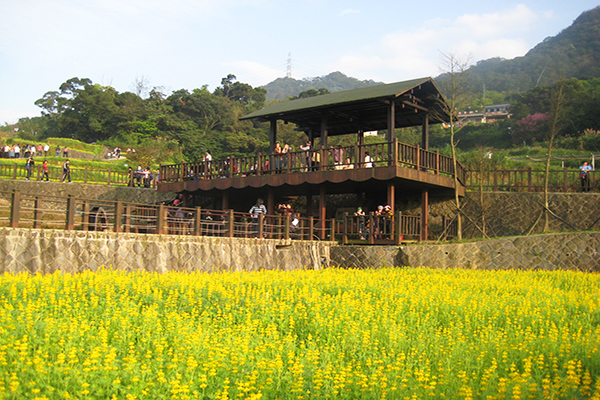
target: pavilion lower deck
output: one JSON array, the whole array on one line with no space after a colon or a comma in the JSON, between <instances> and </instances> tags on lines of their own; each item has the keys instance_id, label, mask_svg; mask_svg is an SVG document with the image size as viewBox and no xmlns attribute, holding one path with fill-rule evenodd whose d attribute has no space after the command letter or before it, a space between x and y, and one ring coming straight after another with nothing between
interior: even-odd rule
<instances>
[{"instance_id":1,"label":"pavilion lower deck","mask_svg":"<svg viewBox=\"0 0 600 400\"><path fill-rule=\"evenodd\" d=\"M259 197L266 198L267 211L272 212L275 208L275 204L285 198L303 196L307 198L306 216L315 216L320 220L325 220L327 213L327 196L334 194L357 194L357 206L362 205L363 200L373 199L390 205L394 211L397 196L416 196L421 198L422 208L422 231L425 236L429 195L449 195L457 191L462 197L465 193L464 180L465 170L457 163L458 181L454 177L454 164L451 158L413 146L392 142L306 151L238 158L232 158L177 165L161 166L159 191L170 191L185 194L186 202L200 197L212 199L210 207L224 210L232 208L245 212ZM312 212L312 196L318 196L318 212ZM200 204L184 204L188 206L197 206Z\"/></svg>"}]
</instances>

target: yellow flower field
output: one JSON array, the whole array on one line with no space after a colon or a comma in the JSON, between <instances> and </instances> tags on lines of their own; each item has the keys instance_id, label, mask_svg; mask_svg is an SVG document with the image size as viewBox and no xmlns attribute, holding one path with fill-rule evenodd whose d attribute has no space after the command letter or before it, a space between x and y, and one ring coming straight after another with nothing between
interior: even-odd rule
<instances>
[{"instance_id":1,"label":"yellow flower field","mask_svg":"<svg viewBox=\"0 0 600 400\"><path fill-rule=\"evenodd\" d=\"M435 398L492 399L600 398L600 275L574 272L475 271L393 268L389 269L202 274L172 273L129 273L105 270L74 275L3 275L0 280L0 398L7 399L399 399Z\"/></svg>"}]
</instances>

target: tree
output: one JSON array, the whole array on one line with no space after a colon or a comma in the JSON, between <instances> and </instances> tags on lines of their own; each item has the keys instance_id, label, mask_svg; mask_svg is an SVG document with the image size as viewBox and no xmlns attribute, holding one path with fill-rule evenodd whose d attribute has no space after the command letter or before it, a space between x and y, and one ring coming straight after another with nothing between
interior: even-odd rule
<instances>
[{"instance_id":1,"label":"tree","mask_svg":"<svg viewBox=\"0 0 600 400\"><path fill-rule=\"evenodd\" d=\"M246 105L254 105L263 106L266 99L266 90L262 88L254 88L250 85L245 83L237 82L235 75L231 74L221 80L221 86L214 90L214 94L218 96L222 96L236 102L240 102Z\"/></svg>"},{"instance_id":2,"label":"tree","mask_svg":"<svg viewBox=\"0 0 600 400\"><path fill-rule=\"evenodd\" d=\"M442 52L443 78L438 81L446 101L440 101L441 115L435 116L440 119L449 121L450 137L450 142L454 171L454 182L455 188L454 192L455 204L457 211L456 219L457 223L457 239L462 240L462 228L461 205L459 193L459 189L460 185L457 174L458 168L458 162L456 152L456 147L458 143L455 140L455 135L457 131L457 123L459 122L458 111L462 110L468 102L467 73L469 65L469 57L463 59L451 52L446 54Z\"/></svg>"}]
</instances>

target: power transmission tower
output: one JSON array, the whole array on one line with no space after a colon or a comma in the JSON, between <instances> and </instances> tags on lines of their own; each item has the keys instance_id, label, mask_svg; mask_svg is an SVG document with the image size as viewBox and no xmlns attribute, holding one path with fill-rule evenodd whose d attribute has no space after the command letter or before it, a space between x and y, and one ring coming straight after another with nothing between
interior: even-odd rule
<instances>
[{"instance_id":1,"label":"power transmission tower","mask_svg":"<svg viewBox=\"0 0 600 400\"><path fill-rule=\"evenodd\" d=\"M287 78L291 78L292 76L292 62L291 53L288 53L287 65L286 72L286 76Z\"/></svg>"}]
</instances>

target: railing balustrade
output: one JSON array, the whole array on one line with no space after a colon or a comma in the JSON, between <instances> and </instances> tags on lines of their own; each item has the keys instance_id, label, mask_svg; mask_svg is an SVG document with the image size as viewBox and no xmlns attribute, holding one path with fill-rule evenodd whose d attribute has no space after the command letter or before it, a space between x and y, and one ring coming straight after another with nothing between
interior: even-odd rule
<instances>
[{"instance_id":1,"label":"railing balustrade","mask_svg":"<svg viewBox=\"0 0 600 400\"><path fill-rule=\"evenodd\" d=\"M25 195L15 191L11 193L0 193L1 198L11 198L10 202L0 202L0 225L16 228L40 228L91 231L102 231L203 236L305 240L334 240L335 234L334 221L283 215L267 215L253 220L252 215L231 210L212 210L160 204L155 205L109 201L80 199L72 197L37 196Z\"/></svg>"},{"instance_id":2,"label":"railing balustrade","mask_svg":"<svg viewBox=\"0 0 600 400\"><path fill-rule=\"evenodd\" d=\"M396 140L391 142L368 144L344 147L318 148L305 151L293 151L283 154L282 153L240 157L230 157L224 160L217 160L171 165L161 165L160 170L160 180L165 183L186 181L200 179L241 178L253 175L306 172L373 167L401 166L449 176L454 176L454 165L452 158L414 146L400 143ZM463 184L466 179L466 169L458 162L458 179ZM367 152L373 161L367 163L365 157Z\"/></svg>"},{"instance_id":3,"label":"railing balustrade","mask_svg":"<svg viewBox=\"0 0 600 400\"><path fill-rule=\"evenodd\" d=\"M466 185L468 190L472 190L497 191L534 192L539 192L544 191L544 181L545 171L541 170L534 170L530 168L521 170L500 170L482 171L470 170L467 176ZM564 168L561 170L549 170L548 185L549 192L577 192L582 191L581 182L579 176L579 170L571 170ZM588 172L588 179L590 191L598 192L600 188L595 177L595 171Z\"/></svg>"},{"instance_id":4,"label":"railing balustrade","mask_svg":"<svg viewBox=\"0 0 600 400\"><path fill-rule=\"evenodd\" d=\"M307 240L339 240L343 243L355 243L365 239L365 243L396 244L406 240L420 240L421 228L421 215L405 215L399 212L391 216L385 217L371 213L363 219L345 214L342 220L321 220L311 217L301 217L297 214L285 215L267 215L254 219L252 215L231 210L216 210L182 207L178 205L126 203L119 201L110 201L81 199L73 197L37 196L27 195L15 191L11 193L0 193L0 198L10 199L9 202L0 202L0 226L19 228L54 229L89 231L129 232L133 233L252 238Z\"/></svg>"}]
</instances>

